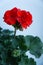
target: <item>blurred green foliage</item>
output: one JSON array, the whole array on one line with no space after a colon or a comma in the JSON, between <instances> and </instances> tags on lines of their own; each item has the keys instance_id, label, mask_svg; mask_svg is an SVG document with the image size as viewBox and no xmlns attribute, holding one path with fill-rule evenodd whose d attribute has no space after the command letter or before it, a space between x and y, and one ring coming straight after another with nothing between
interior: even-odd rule
<instances>
[{"instance_id":1,"label":"blurred green foliage","mask_svg":"<svg viewBox=\"0 0 43 65\"><path fill-rule=\"evenodd\" d=\"M43 49L42 41L41 41L39 37L36 36L36 37L29 35L26 36L20 35L14 37L14 31L6 30L5 29L3 30L0 26L0 65L36 65L36 63L33 58L28 58L28 56L26 56L26 52L29 51L30 51L31 55L32 54L37 58L39 58L41 56Z\"/></svg>"}]
</instances>

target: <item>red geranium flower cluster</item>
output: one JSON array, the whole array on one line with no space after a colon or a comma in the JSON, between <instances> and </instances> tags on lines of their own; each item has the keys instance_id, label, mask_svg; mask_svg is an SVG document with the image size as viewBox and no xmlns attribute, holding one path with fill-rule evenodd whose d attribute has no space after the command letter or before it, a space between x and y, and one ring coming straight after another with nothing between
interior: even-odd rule
<instances>
[{"instance_id":1,"label":"red geranium flower cluster","mask_svg":"<svg viewBox=\"0 0 43 65\"><path fill-rule=\"evenodd\" d=\"M19 25L23 28L27 28L27 26L30 26L32 22L32 15L30 14L31 13L24 10L21 10L15 7L16 8L14 8L10 10L6 11L3 18L4 18L4 22L5 22L10 25L14 25L18 23L20 23L17 25Z\"/></svg>"}]
</instances>

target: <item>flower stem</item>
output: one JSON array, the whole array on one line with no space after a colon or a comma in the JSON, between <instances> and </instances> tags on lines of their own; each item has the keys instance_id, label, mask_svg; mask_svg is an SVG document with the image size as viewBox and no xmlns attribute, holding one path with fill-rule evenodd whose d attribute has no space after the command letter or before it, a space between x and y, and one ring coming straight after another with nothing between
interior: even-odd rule
<instances>
[{"instance_id":1,"label":"flower stem","mask_svg":"<svg viewBox=\"0 0 43 65\"><path fill-rule=\"evenodd\" d=\"M14 36L15 38L16 35L16 29L15 27Z\"/></svg>"}]
</instances>

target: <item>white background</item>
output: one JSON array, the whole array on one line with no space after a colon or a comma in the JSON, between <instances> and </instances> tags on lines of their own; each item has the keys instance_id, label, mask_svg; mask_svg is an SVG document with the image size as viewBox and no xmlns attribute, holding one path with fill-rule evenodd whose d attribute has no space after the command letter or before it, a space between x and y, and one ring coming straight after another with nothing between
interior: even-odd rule
<instances>
[{"instance_id":1,"label":"white background","mask_svg":"<svg viewBox=\"0 0 43 65\"><path fill-rule=\"evenodd\" d=\"M33 16L33 21L32 25L22 32L18 30L17 33L17 35L30 35L39 36L43 42L43 0L0 0L0 26L5 29L5 28L8 29L13 30L15 29L11 26L10 26L3 22L3 16L5 11L9 9L12 9L13 7L17 7L21 9L26 9L24 10L30 11ZM43 65L43 55L38 59L36 59L34 56L30 55L29 53L30 58L32 56L34 58L35 58L36 62L37 61L37 65ZM27 54L28 54L28 53L27 52Z\"/></svg>"}]
</instances>

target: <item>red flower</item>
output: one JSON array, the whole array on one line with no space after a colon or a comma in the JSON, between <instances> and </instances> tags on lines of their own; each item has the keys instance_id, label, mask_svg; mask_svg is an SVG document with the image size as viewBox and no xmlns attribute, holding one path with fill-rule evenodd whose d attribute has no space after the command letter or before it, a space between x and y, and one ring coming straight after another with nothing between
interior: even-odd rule
<instances>
[{"instance_id":1,"label":"red flower","mask_svg":"<svg viewBox=\"0 0 43 65\"><path fill-rule=\"evenodd\" d=\"M27 11L18 9L16 7L10 10L6 11L3 18L4 18L4 22L5 22L10 25L15 25L13 26L19 29L19 27L22 28L27 28L27 26L30 26L32 22L32 16L29 11L28 13Z\"/></svg>"},{"instance_id":2,"label":"red flower","mask_svg":"<svg viewBox=\"0 0 43 65\"><path fill-rule=\"evenodd\" d=\"M31 13L24 10L20 10L17 12L18 18L17 19L20 24L21 24L22 28L27 28L28 25L29 27L32 22L32 15L30 14Z\"/></svg>"},{"instance_id":3,"label":"red flower","mask_svg":"<svg viewBox=\"0 0 43 65\"><path fill-rule=\"evenodd\" d=\"M16 7L10 10L6 11L3 18L4 18L4 22L5 22L10 25L12 25L16 23L17 13L18 9Z\"/></svg>"}]
</instances>

